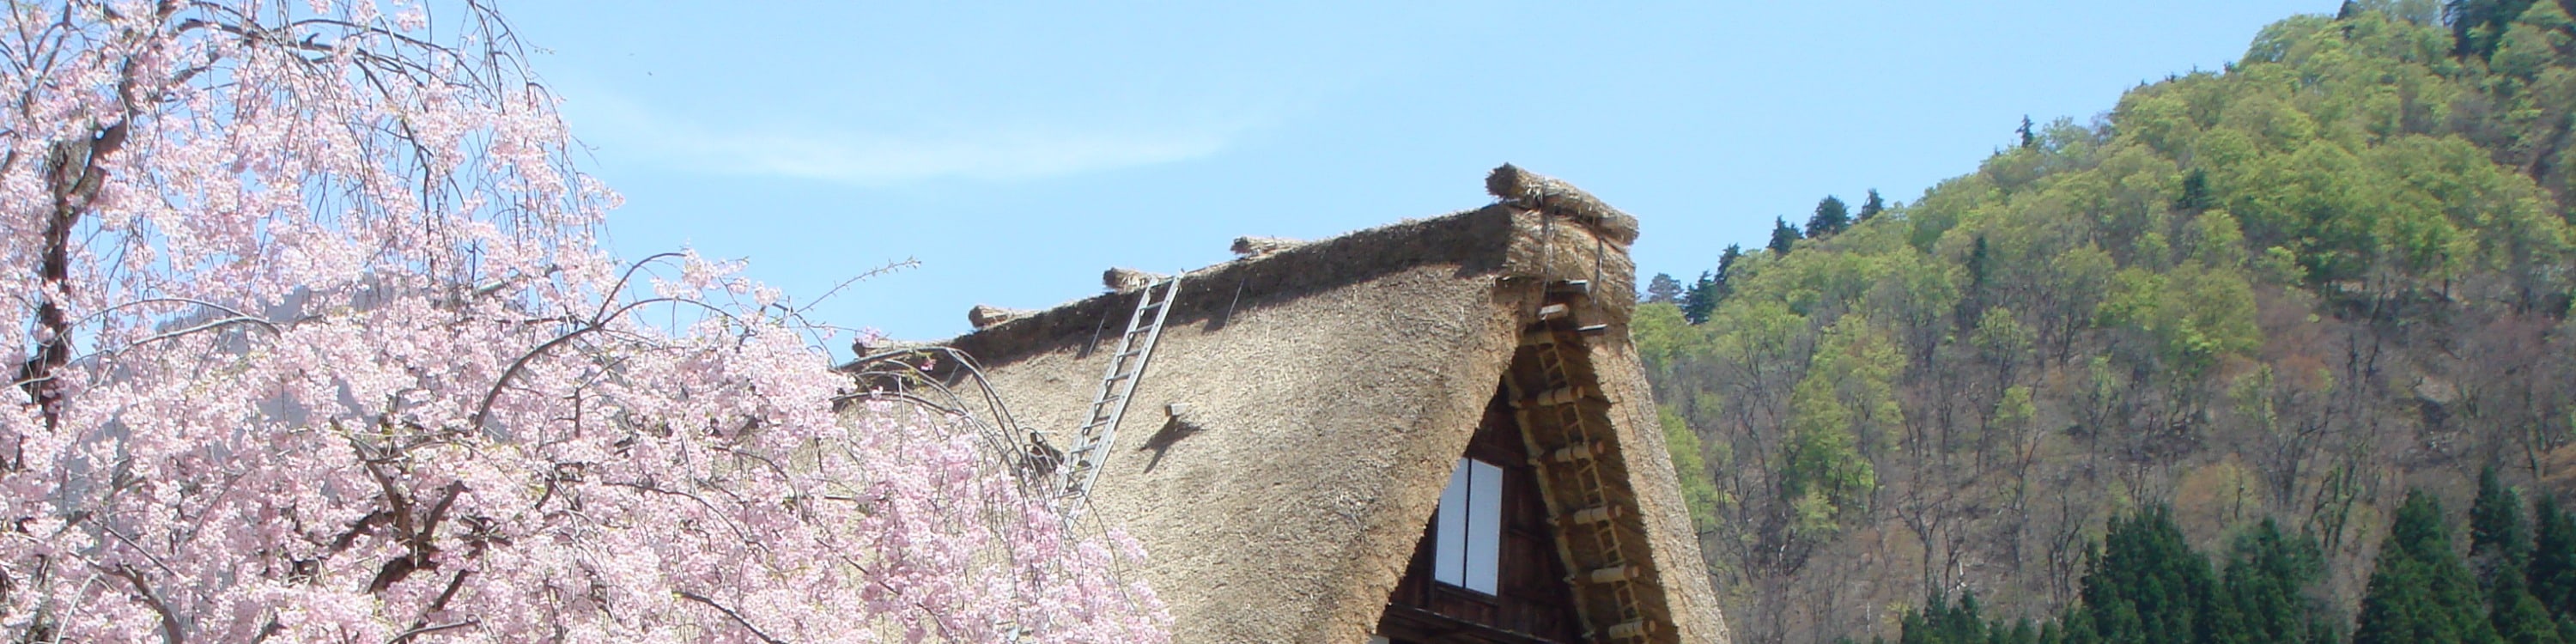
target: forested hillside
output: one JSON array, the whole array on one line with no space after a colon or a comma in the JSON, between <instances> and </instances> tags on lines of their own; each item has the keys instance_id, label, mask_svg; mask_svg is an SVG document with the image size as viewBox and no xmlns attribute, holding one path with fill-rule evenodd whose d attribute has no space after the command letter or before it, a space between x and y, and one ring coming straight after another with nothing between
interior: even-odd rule
<instances>
[{"instance_id":1,"label":"forested hillside","mask_svg":"<svg viewBox=\"0 0 2576 644\"><path fill-rule=\"evenodd\" d=\"M2469 512L2481 470L2495 468L2496 490L2548 501L2576 491L2576 323L2569 322L2576 171L2570 112L2576 109L2576 0L2389 1L2345 3L2338 15L2295 16L2262 30L2238 64L2139 86L2091 123L2030 124L1972 173L1942 183L1909 203L1825 201L1811 216L1784 218L1764 249L1709 248L1710 272L1689 283L1660 276L1634 327L1686 477L1713 574L1729 596L1730 624L1745 643L1905 637L1906 641L2074 641L2077 627L2102 641L2441 641L2356 616L2399 599L2366 597L2377 567L2488 618L2568 619L2565 597L2526 606L2499 585L2525 588L2532 563L2576 546L2576 537L2470 559ZM2462 641L2495 641L2497 620L2444 625ZM2267 631L2212 627L2220 615L2268 614ZM1976 639L1931 639L1934 624L1977 624ZM2261 593L2237 594L2238 559L2273 562L2241 568ZM2405 602L2405 616L2452 615Z\"/></svg>"}]
</instances>

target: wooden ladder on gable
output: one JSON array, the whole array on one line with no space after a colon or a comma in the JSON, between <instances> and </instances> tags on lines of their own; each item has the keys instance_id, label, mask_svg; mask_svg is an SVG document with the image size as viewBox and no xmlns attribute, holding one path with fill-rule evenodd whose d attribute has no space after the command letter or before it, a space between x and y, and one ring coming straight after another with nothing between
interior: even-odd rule
<instances>
[{"instance_id":1,"label":"wooden ladder on gable","mask_svg":"<svg viewBox=\"0 0 2576 644\"><path fill-rule=\"evenodd\" d=\"M1589 361L1587 337L1606 331L1606 325L1581 325L1573 320L1573 301L1590 296L1590 281L1570 280L1549 285L1548 301L1538 309L1538 322L1525 330L1521 343L1529 362L1514 367L1515 376L1507 379L1518 422L1531 454L1542 495L1554 519L1556 544L1577 593L1577 607L1589 640L1599 642L1658 641L1672 636L1657 630L1667 618L1650 609L1647 586L1643 536L1624 526L1635 508L1617 474L1607 471L1616 439L1605 413L1611 403L1597 375L1581 365Z\"/></svg>"}]
</instances>

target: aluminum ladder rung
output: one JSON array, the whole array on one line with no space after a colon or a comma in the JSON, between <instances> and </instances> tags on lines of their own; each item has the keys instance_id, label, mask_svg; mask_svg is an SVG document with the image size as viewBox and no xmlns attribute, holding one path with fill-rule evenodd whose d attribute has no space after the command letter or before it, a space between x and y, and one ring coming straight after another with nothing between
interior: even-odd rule
<instances>
[{"instance_id":1,"label":"aluminum ladder rung","mask_svg":"<svg viewBox=\"0 0 2576 644\"><path fill-rule=\"evenodd\" d=\"M1068 453L1070 466L1057 469L1057 498L1063 501L1062 513L1069 520L1079 515L1110 451L1115 446L1115 433L1145 369L1180 288L1180 273L1150 283L1141 289L1127 329L1120 337L1119 344L1105 365L1100 388L1092 403L1087 422L1080 427L1074 449Z\"/></svg>"}]
</instances>

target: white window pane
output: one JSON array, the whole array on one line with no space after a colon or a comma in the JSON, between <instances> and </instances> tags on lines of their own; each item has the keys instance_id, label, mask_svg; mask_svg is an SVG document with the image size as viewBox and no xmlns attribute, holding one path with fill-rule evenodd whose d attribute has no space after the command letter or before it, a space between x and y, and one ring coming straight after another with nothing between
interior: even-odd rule
<instances>
[{"instance_id":1,"label":"white window pane","mask_svg":"<svg viewBox=\"0 0 2576 644\"><path fill-rule=\"evenodd\" d=\"M1467 488L1467 527L1465 541L1465 580L1462 586L1489 594L1498 592L1498 577L1502 470L1497 466L1470 460L1466 468L1470 473Z\"/></svg>"},{"instance_id":2,"label":"white window pane","mask_svg":"<svg viewBox=\"0 0 2576 644\"><path fill-rule=\"evenodd\" d=\"M1467 551L1468 485L1470 459L1461 459L1442 494L1437 515L1437 533L1433 552L1435 581L1464 586L1466 572L1464 564Z\"/></svg>"}]
</instances>

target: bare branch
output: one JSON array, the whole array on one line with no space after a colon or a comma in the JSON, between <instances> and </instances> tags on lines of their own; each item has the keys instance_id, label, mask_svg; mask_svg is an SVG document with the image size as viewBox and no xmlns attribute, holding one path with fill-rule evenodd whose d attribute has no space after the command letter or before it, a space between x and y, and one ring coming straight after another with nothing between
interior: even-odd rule
<instances>
[{"instance_id":1,"label":"bare branch","mask_svg":"<svg viewBox=\"0 0 2576 644\"><path fill-rule=\"evenodd\" d=\"M688 298L662 297L635 301L606 314L604 318L594 319L571 331L540 344L512 362L495 381L482 399L469 423L473 428L486 428L492 406L511 381L522 372L530 362L556 348L592 332L617 333L607 327L609 323L638 308L658 303L691 304L739 322L729 311L711 304Z\"/></svg>"},{"instance_id":2,"label":"bare branch","mask_svg":"<svg viewBox=\"0 0 2576 644\"><path fill-rule=\"evenodd\" d=\"M164 644L184 644L185 638L183 626L176 615L166 602L149 586L140 573L128 566L120 566L108 574L123 579L129 583L139 598L160 617Z\"/></svg>"},{"instance_id":3,"label":"bare branch","mask_svg":"<svg viewBox=\"0 0 2576 644\"><path fill-rule=\"evenodd\" d=\"M388 640L388 644L403 644L421 636L454 629L470 627L479 625L479 620L466 620L458 622L414 628L399 634Z\"/></svg>"},{"instance_id":4,"label":"bare branch","mask_svg":"<svg viewBox=\"0 0 2576 644\"><path fill-rule=\"evenodd\" d=\"M747 620L733 609L722 605L709 598L691 591L683 591L678 592L682 598L702 604L713 608L740 625L767 644L786 644L785 642L767 634Z\"/></svg>"},{"instance_id":5,"label":"bare branch","mask_svg":"<svg viewBox=\"0 0 2576 644\"><path fill-rule=\"evenodd\" d=\"M893 261L849 278L829 289L812 301L794 311L800 315L827 300L841 290L852 284L902 270L919 267L920 263L918 259L909 257L903 260Z\"/></svg>"}]
</instances>

